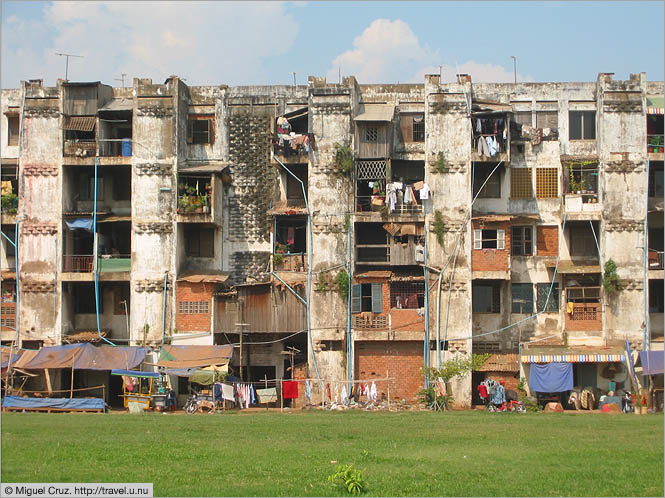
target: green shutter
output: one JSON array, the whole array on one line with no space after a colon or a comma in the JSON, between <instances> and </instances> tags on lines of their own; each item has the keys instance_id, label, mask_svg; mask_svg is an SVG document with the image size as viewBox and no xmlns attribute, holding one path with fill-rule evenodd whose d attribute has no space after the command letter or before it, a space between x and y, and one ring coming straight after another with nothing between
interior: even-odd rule
<instances>
[{"instance_id":1,"label":"green shutter","mask_svg":"<svg viewBox=\"0 0 665 498\"><path fill-rule=\"evenodd\" d=\"M353 284L352 287L352 313L357 313L361 312L361 306L362 284Z\"/></svg>"},{"instance_id":2,"label":"green shutter","mask_svg":"<svg viewBox=\"0 0 665 498\"><path fill-rule=\"evenodd\" d=\"M372 293L372 313L382 313L382 283L371 283Z\"/></svg>"}]
</instances>

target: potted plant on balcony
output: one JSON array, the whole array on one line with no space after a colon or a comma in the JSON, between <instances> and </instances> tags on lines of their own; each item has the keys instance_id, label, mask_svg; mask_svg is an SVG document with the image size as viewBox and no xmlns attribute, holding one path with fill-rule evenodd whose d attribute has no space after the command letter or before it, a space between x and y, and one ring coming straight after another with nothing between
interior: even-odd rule
<instances>
[{"instance_id":1,"label":"potted plant on balcony","mask_svg":"<svg viewBox=\"0 0 665 498\"><path fill-rule=\"evenodd\" d=\"M1 195L1 212L11 214L16 214L18 205L18 198L16 194L12 193L8 194Z\"/></svg>"},{"instance_id":2,"label":"potted plant on balcony","mask_svg":"<svg viewBox=\"0 0 665 498\"><path fill-rule=\"evenodd\" d=\"M659 135L652 138L653 152L655 153L659 153L663 150L664 144L664 137Z\"/></svg>"}]
</instances>

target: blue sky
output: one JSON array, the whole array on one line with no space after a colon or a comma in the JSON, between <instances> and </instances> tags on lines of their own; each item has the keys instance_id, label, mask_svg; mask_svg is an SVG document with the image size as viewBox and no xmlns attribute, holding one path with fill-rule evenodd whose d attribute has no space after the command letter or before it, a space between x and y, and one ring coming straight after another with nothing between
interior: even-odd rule
<instances>
[{"instance_id":1,"label":"blue sky","mask_svg":"<svg viewBox=\"0 0 665 498\"><path fill-rule=\"evenodd\" d=\"M614 72L617 79L627 78L630 73L645 71L649 80L663 80L664 40L664 2L252 2L6 2L2 2L1 72L3 88L18 87L21 79L42 78L50 85L64 75L65 60L54 51L86 55L83 59L70 59L69 78L73 80L98 80L118 86L121 72L131 77L146 77L160 82L173 73L185 78L188 84L292 84L295 71L297 84L305 84L308 75L327 76L329 81L337 81L338 75L355 75L361 83L423 82L425 73L438 73L440 64L444 80L451 80L455 72L471 73L474 81L513 81L512 55L516 55L519 81L594 81L599 72Z\"/></svg>"}]
</instances>

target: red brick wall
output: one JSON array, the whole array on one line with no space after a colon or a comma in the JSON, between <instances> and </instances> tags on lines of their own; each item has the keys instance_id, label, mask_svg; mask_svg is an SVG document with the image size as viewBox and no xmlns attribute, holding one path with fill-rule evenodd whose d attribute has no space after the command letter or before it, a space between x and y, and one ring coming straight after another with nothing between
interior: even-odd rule
<instances>
[{"instance_id":1,"label":"red brick wall","mask_svg":"<svg viewBox=\"0 0 665 498\"><path fill-rule=\"evenodd\" d=\"M602 330L602 309L600 303L574 303L575 308L596 308L596 319L584 320L571 320L571 314L566 312L565 325L566 330L575 331L598 331Z\"/></svg>"},{"instance_id":2,"label":"red brick wall","mask_svg":"<svg viewBox=\"0 0 665 498\"><path fill-rule=\"evenodd\" d=\"M536 237L537 241L537 256L557 256L558 252L558 226L537 226L537 233Z\"/></svg>"},{"instance_id":3,"label":"red brick wall","mask_svg":"<svg viewBox=\"0 0 665 498\"><path fill-rule=\"evenodd\" d=\"M180 331L196 331L205 332L211 330L212 295L214 290L214 284L178 282L176 288L177 297L176 318L176 328ZM179 312L179 303L188 301L205 301L209 303L209 312L206 314L183 314Z\"/></svg>"},{"instance_id":4,"label":"red brick wall","mask_svg":"<svg viewBox=\"0 0 665 498\"><path fill-rule=\"evenodd\" d=\"M374 378L385 378L387 371L390 378L390 389L391 401L405 399L409 402L415 402L417 398L417 392L423 388L423 377L421 369L423 365L423 343L419 341L368 341L355 343L355 357L354 366L356 379L363 380L370 380ZM378 397L380 401L383 394L387 400L387 382L376 382Z\"/></svg>"},{"instance_id":5,"label":"red brick wall","mask_svg":"<svg viewBox=\"0 0 665 498\"><path fill-rule=\"evenodd\" d=\"M510 241L511 234L509 222L494 222L490 223L486 222L472 221L472 239L475 229L505 230L505 250L491 249L484 249L472 250L472 271L497 271L509 269Z\"/></svg>"}]
</instances>

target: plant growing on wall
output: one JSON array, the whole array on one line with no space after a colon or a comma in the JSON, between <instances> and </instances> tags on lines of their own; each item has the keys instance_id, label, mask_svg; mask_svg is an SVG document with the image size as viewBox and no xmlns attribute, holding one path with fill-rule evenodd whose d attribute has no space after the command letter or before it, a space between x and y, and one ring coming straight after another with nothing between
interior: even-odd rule
<instances>
[{"instance_id":1,"label":"plant growing on wall","mask_svg":"<svg viewBox=\"0 0 665 498\"><path fill-rule=\"evenodd\" d=\"M617 266L615 262L610 258L604 265L603 282L603 286L606 292L610 295L614 294L618 290L619 284L619 277L617 273Z\"/></svg>"},{"instance_id":2,"label":"plant growing on wall","mask_svg":"<svg viewBox=\"0 0 665 498\"><path fill-rule=\"evenodd\" d=\"M438 173L443 173L447 171L448 169L447 165L448 167L447 161L446 161L444 152L439 152L437 156L436 165L436 169Z\"/></svg>"},{"instance_id":3,"label":"plant growing on wall","mask_svg":"<svg viewBox=\"0 0 665 498\"><path fill-rule=\"evenodd\" d=\"M343 269L337 273L336 278L336 282L338 290L342 299L346 301L348 297L349 288L348 281L348 275L347 270Z\"/></svg>"},{"instance_id":4,"label":"plant growing on wall","mask_svg":"<svg viewBox=\"0 0 665 498\"><path fill-rule=\"evenodd\" d=\"M334 143L334 164L337 176L349 178L353 169L353 153L350 146L342 143Z\"/></svg>"},{"instance_id":5,"label":"plant growing on wall","mask_svg":"<svg viewBox=\"0 0 665 498\"><path fill-rule=\"evenodd\" d=\"M436 210L435 213L434 230L436 234L438 243L442 246L444 245L444 226L443 217L440 211Z\"/></svg>"}]
</instances>

